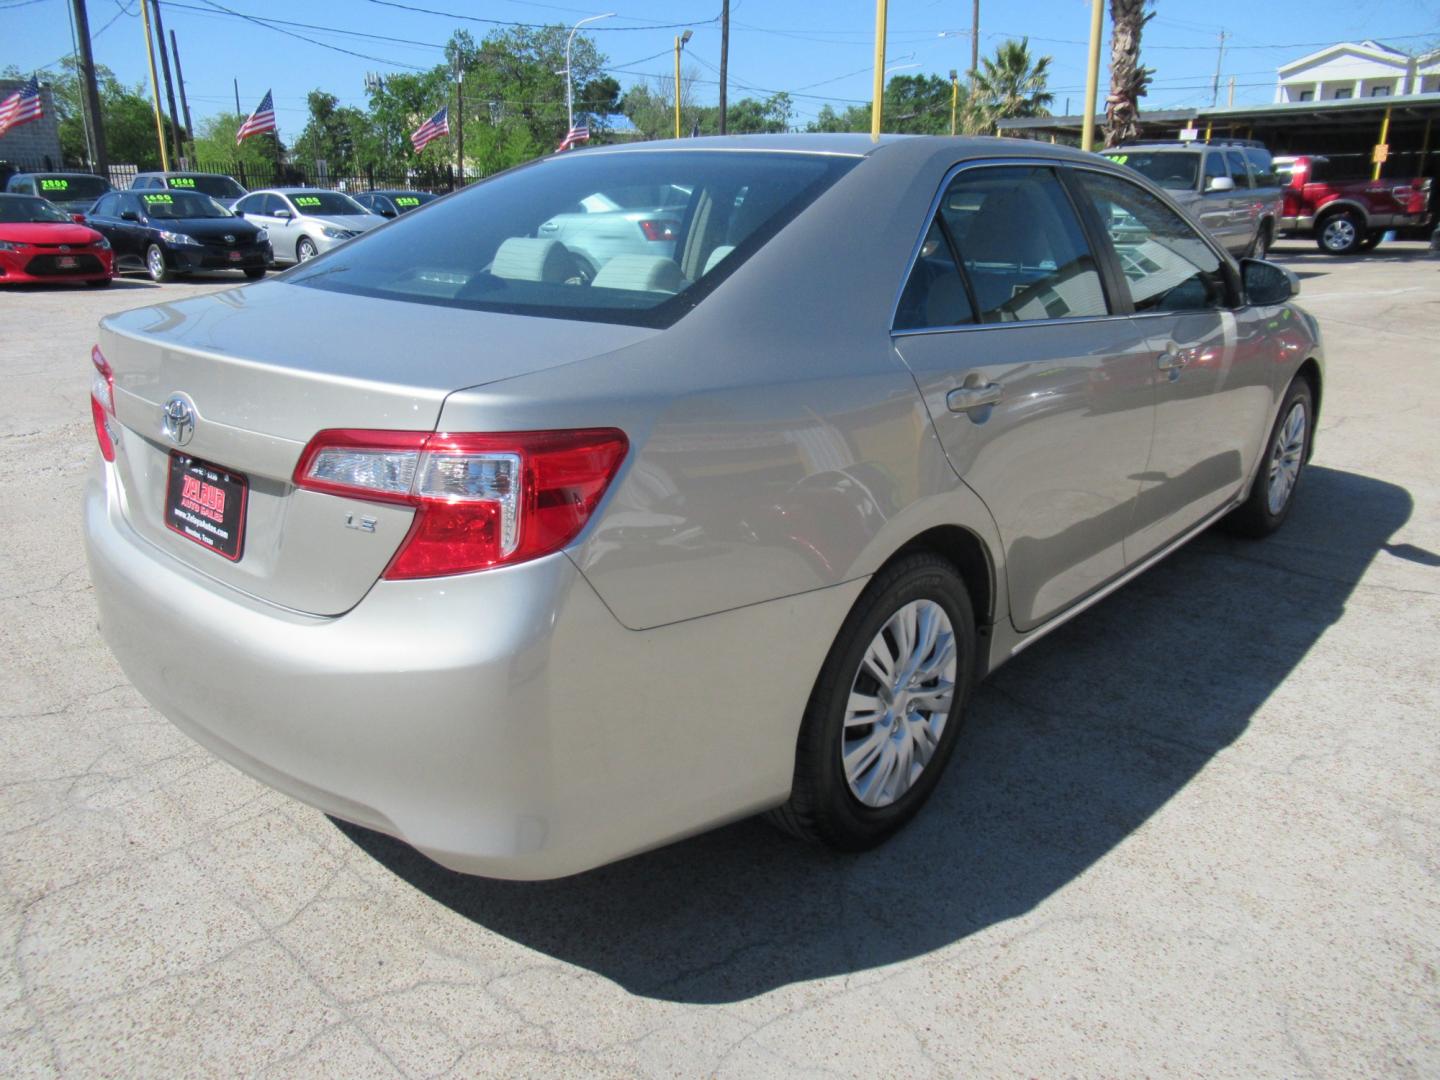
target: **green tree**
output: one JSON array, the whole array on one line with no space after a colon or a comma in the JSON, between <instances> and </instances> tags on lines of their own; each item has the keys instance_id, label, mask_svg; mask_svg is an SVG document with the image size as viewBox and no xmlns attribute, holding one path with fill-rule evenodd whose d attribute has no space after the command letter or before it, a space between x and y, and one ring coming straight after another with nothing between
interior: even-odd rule
<instances>
[{"instance_id":1,"label":"green tree","mask_svg":"<svg viewBox=\"0 0 1440 1080\"><path fill-rule=\"evenodd\" d=\"M269 176L274 169L276 157L274 136L270 134L252 136L237 146L236 133L247 117L233 113L226 112L212 115L199 122L195 142L197 167L204 170L222 172L252 181L259 176Z\"/></svg>"},{"instance_id":2,"label":"green tree","mask_svg":"<svg viewBox=\"0 0 1440 1080\"><path fill-rule=\"evenodd\" d=\"M1028 37L1019 41L1008 40L997 47L994 57L982 58L980 70L975 75L974 98L970 130L993 131L996 119L1048 116L1054 97L1047 89L1051 56L1033 57L1028 46Z\"/></svg>"},{"instance_id":3,"label":"green tree","mask_svg":"<svg viewBox=\"0 0 1440 1080\"><path fill-rule=\"evenodd\" d=\"M952 88L949 80L933 75L898 75L891 78L886 88L883 113L884 131L892 133L919 134L949 134Z\"/></svg>"},{"instance_id":4,"label":"green tree","mask_svg":"<svg viewBox=\"0 0 1440 1080\"><path fill-rule=\"evenodd\" d=\"M364 148L371 119L364 110L339 105L339 100L335 95L316 89L308 94L309 121L295 145L293 156L300 162L313 168L322 160L333 175L355 172L358 164L357 148Z\"/></svg>"},{"instance_id":5,"label":"green tree","mask_svg":"<svg viewBox=\"0 0 1440 1080\"><path fill-rule=\"evenodd\" d=\"M850 132L869 132L871 125L871 117L872 107L868 104L847 106L844 111L839 113L828 103L822 106L815 120L810 122L805 129L809 132L841 133Z\"/></svg>"}]
</instances>

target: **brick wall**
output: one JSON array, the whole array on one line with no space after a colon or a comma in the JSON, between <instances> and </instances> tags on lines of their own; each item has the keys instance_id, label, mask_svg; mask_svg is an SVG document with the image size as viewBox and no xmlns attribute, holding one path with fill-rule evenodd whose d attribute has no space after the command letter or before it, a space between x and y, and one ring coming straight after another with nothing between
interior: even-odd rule
<instances>
[{"instance_id":1,"label":"brick wall","mask_svg":"<svg viewBox=\"0 0 1440 1080\"><path fill-rule=\"evenodd\" d=\"M0 137L0 161L10 161L25 168L58 169L63 167L57 115L50 87L42 83L41 90L42 116L37 120L12 129ZM0 100L24 87L27 80L0 79Z\"/></svg>"}]
</instances>

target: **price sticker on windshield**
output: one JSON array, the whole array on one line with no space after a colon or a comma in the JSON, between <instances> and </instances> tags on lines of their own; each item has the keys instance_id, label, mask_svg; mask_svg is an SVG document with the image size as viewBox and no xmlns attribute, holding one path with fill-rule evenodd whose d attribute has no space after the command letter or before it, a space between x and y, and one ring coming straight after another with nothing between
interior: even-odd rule
<instances>
[{"instance_id":1,"label":"price sticker on windshield","mask_svg":"<svg viewBox=\"0 0 1440 1080\"><path fill-rule=\"evenodd\" d=\"M148 204L172 204L174 200L170 194L166 193L157 193L155 194L146 194L142 195L143 200Z\"/></svg>"},{"instance_id":2,"label":"price sticker on windshield","mask_svg":"<svg viewBox=\"0 0 1440 1080\"><path fill-rule=\"evenodd\" d=\"M55 178L50 179L42 178L40 181L41 190L60 191L68 189L69 185L68 180Z\"/></svg>"},{"instance_id":3,"label":"price sticker on windshield","mask_svg":"<svg viewBox=\"0 0 1440 1080\"><path fill-rule=\"evenodd\" d=\"M1110 160L1118 164L1125 165L1128 161L1128 154L1107 154L1106 157Z\"/></svg>"},{"instance_id":4,"label":"price sticker on windshield","mask_svg":"<svg viewBox=\"0 0 1440 1080\"><path fill-rule=\"evenodd\" d=\"M318 207L321 203L320 198L313 196L296 196L293 200L297 206L306 207Z\"/></svg>"},{"instance_id":5,"label":"price sticker on windshield","mask_svg":"<svg viewBox=\"0 0 1440 1080\"><path fill-rule=\"evenodd\" d=\"M175 188L194 189L196 185L194 178L176 177L170 177L167 182L170 187Z\"/></svg>"},{"instance_id":6,"label":"price sticker on windshield","mask_svg":"<svg viewBox=\"0 0 1440 1080\"><path fill-rule=\"evenodd\" d=\"M420 201L418 197L410 196L399 196L395 198L395 203L399 206L408 206L412 207L420 205Z\"/></svg>"}]
</instances>

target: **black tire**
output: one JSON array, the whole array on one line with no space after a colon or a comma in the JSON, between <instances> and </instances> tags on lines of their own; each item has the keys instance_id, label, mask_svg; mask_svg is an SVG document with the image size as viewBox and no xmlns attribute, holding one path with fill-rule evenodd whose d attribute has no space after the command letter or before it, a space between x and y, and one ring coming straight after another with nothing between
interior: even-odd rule
<instances>
[{"instance_id":1,"label":"black tire","mask_svg":"<svg viewBox=\"0 0 1440 1080\"><path fill-rule=\"evenodd\" d=\"M87 280L86 284L91 287L98 288L103 288L111 286L114 279L108 276L107 278Z\"/></svg>"},{"instance_id":2,"label":"black tire","mask_svg":"<svg viewBox=\"0 0 1440 1080\"><path fill-rule=\"evenodd\" d=\"M145 269L153 282L162 283L173 280L175 276L174 272L170 269L163 250L158 244L150 244L146 252Z\"/></svg>"},{"instance_id":3,"label":"black tire","mask_svg":"<svg viewBox=\"0 0 1440 1080\"><path fill-rule=\"evenodd\" d=\"M248 268L243 271L246 278L250 280L258 280L264 277L266 273L266 269L262 267L258 268Z\"/></svg>"},{"instance_id":4,"label":"black tire","mask_svg":"<svg viewBox=\"0 0 1440 1080\"><path fill-rule=\"evenodd\" d=\"M296 249L296 263L301 263L318 256L318 249L313 240L307 236L302 236L297 240Z\"/></svg>"},{"instance_id":5,"label":"black tire","mask_svg":"<svg viewBox=\"0 0 1440 1080\"><path fill-rule=\"evenodd\" d=\"M1340 210L1322 217L1316 226L1316 243L1321 251L1331 255L1342 256L1351 255L1359 252L1366 237L1365 223L1358 213L1348 210Z\"/></svg>"},{"instance_id":6,"label":"black tire","mask_svg":"<svg viewBox=\"0 0 1440 1080\"><path fill-rule=\"evenodd\" d=\"M1314 420L1313 394L1309 383L1305 378L1297 376L1288 389L1264 448L1262 459L1251 491L1245 502L1225 519L1226 528L1237 535L1255 539L1266 537L1281 527L1292 510L1311 448ZM1282 503L1272 509L1271 491L1277 480L1277 460L1286 448L1285 429L1293 410L1298 406L1303 408L1304 427L1294 477L1290 482Z\"/></svg>"},{"instance_id":7,"label":"black tire","mask_svg":"<svg viewBox=\"0 0 1440 1080\"><path fill-rule=\"evenodd\" d=\"M915 815L937 785L957 740L975 673L976 637L974 615L968 593L953 565L935 554L917 553L894 562L875 577L850 612L823 665L807 705L798 740L792 789L789 801L768 815L773 823L800 838L845 851L863 851L882 842ZM867 806L851 791L842 759L847 705L867 650L895 613L917 599L937 603L951 624L956 652L956 669L951 707L933 752L907 790L887 806Z\"/></svg>"},{"instance_id":8,"label":"black tire","mask_svg":"<svg viewBox=\"0 0 1440 1080\"><path fill-rule=\"evenodd\" d=\"M1359 251L1366 252L1373 250L1383 241L1384 233L1378 230L1369 233L1362 241L1359 247Z\"/></svg>"},{"instance_id":9,"label":"black tire","mask_svg":"<svg viewBox=\"0 0 1440 1080\"><path fill-rule=\"evenodd\" d=\"M1246 257L1263 260L1267 258L1273 239L1273 226L1268 222L1262 222L1246 253Z\"/></svg>"}]
</instances>

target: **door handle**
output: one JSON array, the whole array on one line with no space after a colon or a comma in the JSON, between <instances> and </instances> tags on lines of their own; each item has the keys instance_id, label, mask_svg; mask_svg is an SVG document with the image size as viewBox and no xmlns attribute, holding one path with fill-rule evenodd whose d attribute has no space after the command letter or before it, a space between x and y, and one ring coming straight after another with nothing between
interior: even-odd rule
<instances>
[{"instance_id":1,"label":"door handle","mask_svg":"<svg viewBox=\"0 0 1440 1080\"><path fill-rule=\"evenodd\" d=\"M1172 342L1157 356L1157 367L1161 370L1168 370L1177 371L1185 366L1189 358L1186 353L1183 352Z\"/></svg>"},{"instance_id":2,"label":"door handle","mask_svg":"<svg viewBox=\"0 0 1440 1080\"><path fill-rule=\"evenodd\" d=\"M1002 400L1004 390L998 383L991 383L979 386L965 386L950 391L946 397L947 408L952 412L966 412L973 409L996 404Z\"/></svg>"}]
</instances>

